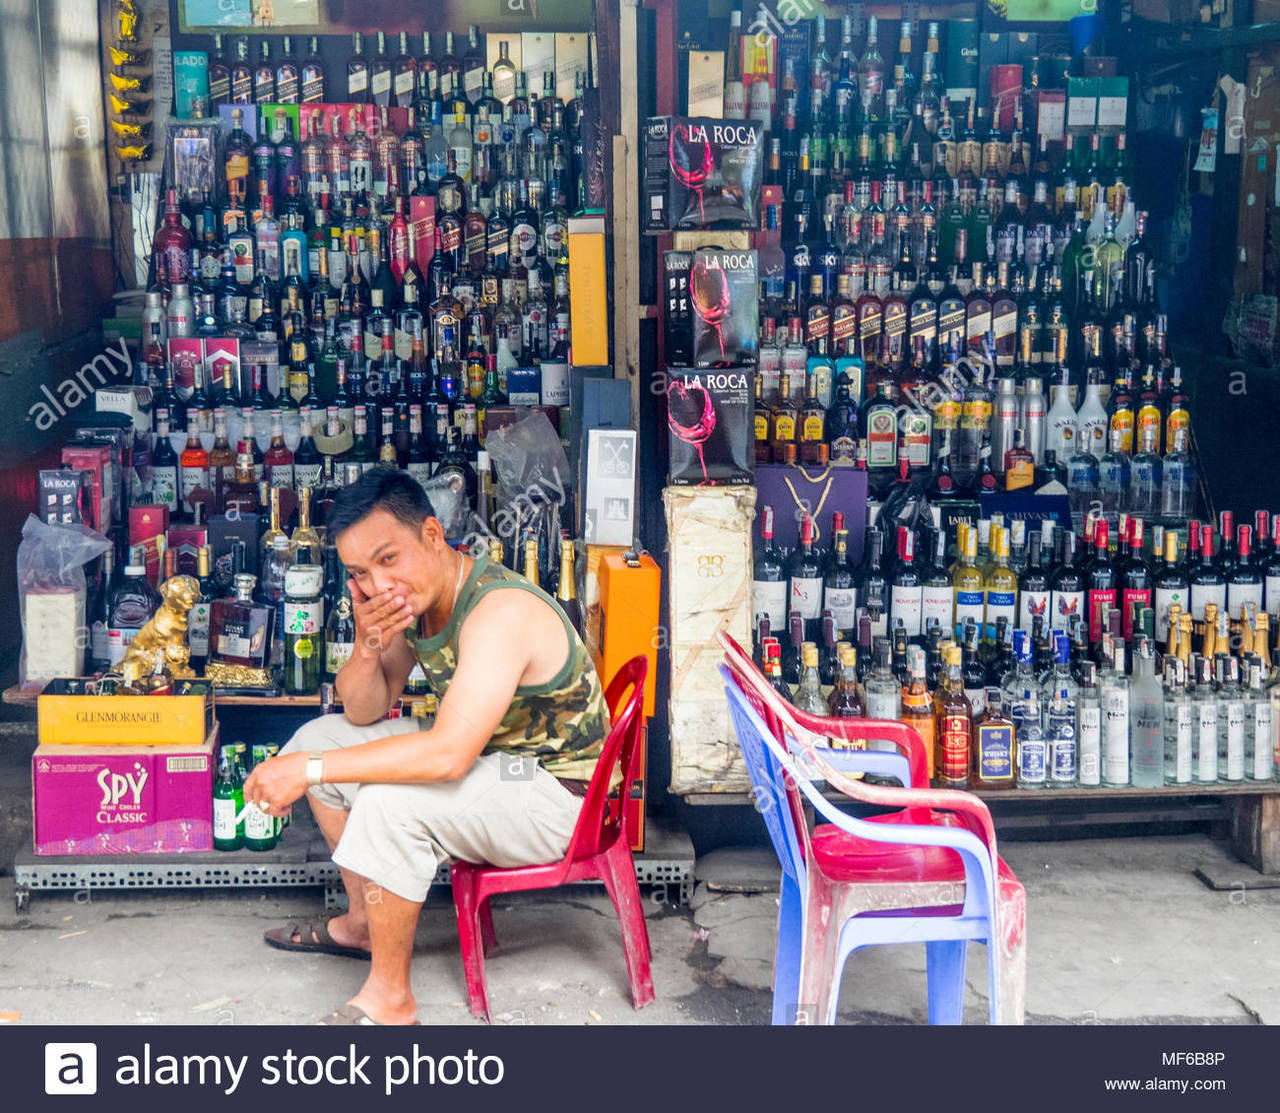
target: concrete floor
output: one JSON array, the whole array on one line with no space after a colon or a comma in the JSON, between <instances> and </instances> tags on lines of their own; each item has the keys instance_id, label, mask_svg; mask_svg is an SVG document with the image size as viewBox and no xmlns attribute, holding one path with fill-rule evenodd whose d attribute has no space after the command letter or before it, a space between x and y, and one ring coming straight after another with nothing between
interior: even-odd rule
<instances>
[{"instance_id":1,"label":"concrete floor","mask_svg":"<svg viewBox=\"0 0 1280 1113\"><path fill-rule=\"evenodd\" d=\"M1212 891L1191 874L1196 864L1223 864L1227 851L1200 835L1049 843L1004 843L1003 853L1028 890L1028 1021L1034 1023L1280 1023L1280 889ZM15 914L9 875L0 879L0 1012L18 1011L24 1023L298 1024L311 1022L345 1000L359 985L366 967L355 960L281 953L260 942L263 930L292 917L323 914L319 891L33 894L29 915ZM496 904L495 922L503 950L487 963L491 1000L498 1023L762 1024L767 1022L776 900L770 893L724 892L713 875L760 874L770 867L767 854L720 851L722 870L702 870L692 909L650 904L648 916L658 1000L639 1014L631 1009L615 917L603 893L581 888L553 896L512 898ZM924 1023L925 1017L924 953L921 945L871 949L850 961L843 987L840 1018L849 1023ZM424 1023L469 1023L451 905L446 890L434 894L420 920L413 983ZM982 1021L985 950L971 947L967 1020Z\"/></svg>"}]
</instances>

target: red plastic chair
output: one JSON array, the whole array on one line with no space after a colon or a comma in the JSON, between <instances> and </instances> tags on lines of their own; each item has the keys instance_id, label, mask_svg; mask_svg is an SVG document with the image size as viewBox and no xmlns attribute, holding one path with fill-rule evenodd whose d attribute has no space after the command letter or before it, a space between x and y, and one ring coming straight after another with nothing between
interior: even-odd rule
<instances>
[{"instance_id":1,"label":"red plastic chair","mask_svg":"<svg viewBox=\"0 0 1280 1113\"><path fill-rule=\"evenodd\" d=\"M495 894L551 888L595 878L603 882L619 914L628 976L636 1009L654 1000L649 940L625 822L625 808L620 806L612 816L607 808L609 786L615 767L622 767L624 791L636 777L640 753L638 744L643 730L643 693L648 659L638 655L621 668L605 692L613 723L594 772L564 858L556 863L507 869L458 861L452 865L451 880L471 1013L491 1021L483 959L498 947L488 900Z\"/></svg>"},{"instance_id":2,"label":"red plastic chair","mask_svg":"<svg viewBox=\"0 0 1280 1113\"><path fill-rule=\"evenodd\" d=\"M989 811L980 799L963 791L930 789L921 777L924 747L917 734L902 724L806 715L781 698L733 638L722 632L716 636L725 653L725 675L783 755L757 763L781 773L781 784L756 784L757 800L783 864L774 991L774 1023L799 1023L800 1001L808 1021L833 1024L842 970L851 951L864 946L897 942L926 942L930 1023L960 1023L964 990L965 940L980 940L988 945L989 1019L994 1023L1022 1023L1025 1011L1025 890L999 855ZM820 778L852 800L900 810L864 819L843 814L826 800L812 781ZM831 749L810 740L886 739L903 748L906 757ZM847 773L887 761L898 763L899 771L877 768L919 787L885 788L849 778ZM735 726L750 767L754 746L749 713L734 708L733 692L726 688ZM803 813L806 800L822 820L811 832Z\"/></svg>"}]
</instances>

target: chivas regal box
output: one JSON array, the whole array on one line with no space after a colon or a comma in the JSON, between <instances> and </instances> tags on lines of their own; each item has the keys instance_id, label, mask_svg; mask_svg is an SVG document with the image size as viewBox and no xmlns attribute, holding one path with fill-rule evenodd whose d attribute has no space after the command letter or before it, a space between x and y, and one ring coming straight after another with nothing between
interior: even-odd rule
<instances>
[{"instance_id":1,"label":"chivas regal box","mask_svg":"<svg viewBox=\"0 0 1280 1113\"><path fill-rule=\"evenodd\" d=\"M138 854L206 851L212 849L212 778L217 739L216 732L198 745L117 747L39 745L33 756L34 851L39 855L73 855ZM99 703L109 703L120 697L84 697Z\"/></svg>"},{"instance_id":2,"label":"chivas regal box","mask_svg":"<svg viewBox=\"0 0 1280 1113\"><path fill-rule=\"evenodd\" d=\"M667 413L669 440L669 482L673 485L728 485L750 482L754 465L753 398L753 366L702 368L671 367L668 372Z\"/></svg>"},{"instance_id":3,"label":"chivas regal box","mask_svg":"<svg viewBox=\"0 0 1280 1113\"><path fill-rule=\"evenodd\" d=\"M714 634L723 629L743 646L750 646L751 630L752 530L756 498L755 487L743 485L719 487L667 487L663 494L669 542L669 625L671 673L669 710L672 793L739 792L750 789L749 777L730 724L718 665L723 658Z\"/></svg>"},{"instance_id":4,"label":"chivas regal box","mask_svg":"<svg viewBox=\"0 0 1280 1113\"><path fill-rule=\"evenodd\" d=\"M699 117L651 117L646 124L644 167L645 232L660 232L683 228L713 227L755 229L758 225L764 161L764 127L756 121Z\"/></svg>"}]
</instances>

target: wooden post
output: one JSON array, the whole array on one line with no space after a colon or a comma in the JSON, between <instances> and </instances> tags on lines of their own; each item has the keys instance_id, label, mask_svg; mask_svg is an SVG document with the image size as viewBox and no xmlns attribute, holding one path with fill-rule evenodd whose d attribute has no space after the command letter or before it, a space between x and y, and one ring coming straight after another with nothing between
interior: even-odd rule
<instances>
[{"instance_id":1,"label":"wooden post","mask_svg":"<svg viewBox=\"0 0 1280 1113\"><path fill-rule=\"evenodd\" d=\"M1244 861L1266 875L1280 874L1280 795L1270 794L1255 796L1243 796L1233 801L1231 829L1233 851Z\"/></svg>"}]
</instances>

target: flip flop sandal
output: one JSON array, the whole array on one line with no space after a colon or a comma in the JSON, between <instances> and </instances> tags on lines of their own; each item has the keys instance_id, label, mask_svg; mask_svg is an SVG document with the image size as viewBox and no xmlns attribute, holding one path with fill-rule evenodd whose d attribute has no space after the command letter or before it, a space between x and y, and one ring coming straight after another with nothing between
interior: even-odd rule
<instances>
[{"instance_id":1,"label":"flip flop sandal","mask_svg":"<svg viewBox=\"0 0 1280 1113\"><path fill-rule=\"evenodd\" d=\"M349 1003L343 1005L328 1016L317 1023L321 1026L382 1026L371 1018L360 1008ZM420 1021L415 1019L412 1024L419 1025Z\"/></svg>"},{"instance_id":2,"label":"flip flop sandal","mask_svg":"<svg viewBox=\"0 0 1280 1113\"><path fill-rule=\"evenodd\" d=\"M264 942L281 950L327 954L360 959L367 961L371 958L370 951L344 945L335 941L329 932L325 921L304 920L291 922L283 928L273 929L264 933Z\"/></svg>"}]
</instances>

